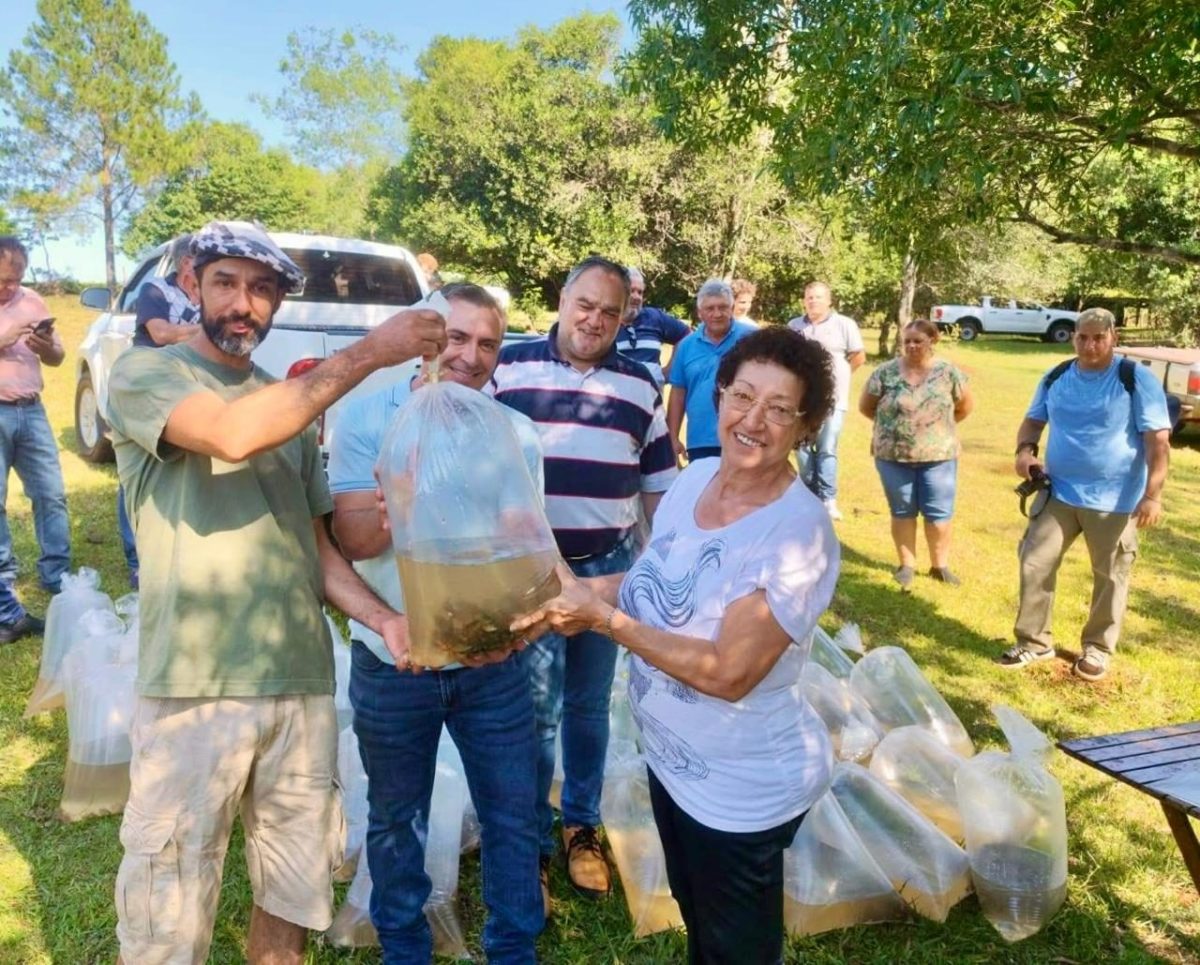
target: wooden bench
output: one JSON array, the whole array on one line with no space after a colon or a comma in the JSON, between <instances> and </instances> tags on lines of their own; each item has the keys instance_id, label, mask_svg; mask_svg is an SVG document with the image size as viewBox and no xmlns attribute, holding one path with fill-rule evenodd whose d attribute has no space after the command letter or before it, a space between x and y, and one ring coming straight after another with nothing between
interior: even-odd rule
<instances>
[{"instance_id":1,"label":"wooden bench","mask_svg":"<svg viewBox=\"0 0 1200 965\"><path fill-rule=\"evenodd\" d=\"M1181 724L1104 736L1062 741L1057 745L1069 755L1159 800L1196 888L1200 892L1200 845L1188 815L1200 818L1200 722Z\"/></svg>"}]
</instances>

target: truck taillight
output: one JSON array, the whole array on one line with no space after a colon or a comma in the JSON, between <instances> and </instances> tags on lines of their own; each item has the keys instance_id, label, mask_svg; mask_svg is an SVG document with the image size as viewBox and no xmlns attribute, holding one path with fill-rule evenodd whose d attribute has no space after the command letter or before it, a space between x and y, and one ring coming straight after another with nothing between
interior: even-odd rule
<instances>
[{"instance_id":1,"label":"truck taillight","mask_svg":"<svg viewBox=\"0 0 1200 965\"><path fill-rule=\"evenodd\" d=\"M322 359L311 357L296 360L287 370L285 378L290 379L300 377L312 370L320 364ZM318 445L324 445L324 427L325 417L323 412L316 421L318 436Z\"/></svg>"},{"instance_id":2,"label":"truck taillight","mask_svg":"<svg viewBox=\"0 0 1200 965\"><path fill-rule=\"evenodd\" d=\"M939 307L934 307L933 312L935 321L940 321L943 316L943 310Z\"/></svg>"},{"instance_id":3,"label":"truck taillight","mask_svg":"<svg viewBox=\"0 0 1200 965\"><path fill-rule=\"evenodd\" d=\"M1187 395L1200 395L1200 371L1193 369L1189 371L1187 386Z\"/></svg>"}]
</instances>

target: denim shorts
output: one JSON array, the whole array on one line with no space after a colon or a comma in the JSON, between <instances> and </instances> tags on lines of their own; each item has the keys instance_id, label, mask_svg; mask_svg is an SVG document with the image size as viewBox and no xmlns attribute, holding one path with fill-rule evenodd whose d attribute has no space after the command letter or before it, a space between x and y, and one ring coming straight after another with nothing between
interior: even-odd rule
<instances>
[{"instance_id":1,"label":"denim shorts","mask_svg":"<svg viewBox=\"0 0 1200 965\"><path fill-rule=\"evenodd\" d=\"M891 517L896 518L915 518L919 514L929 521L936 522L947 520L953 516L956 493L957 459L932 462L914 463L898 462L876 458L875 463L888 501Z\"/></svg>"}]
</instances>

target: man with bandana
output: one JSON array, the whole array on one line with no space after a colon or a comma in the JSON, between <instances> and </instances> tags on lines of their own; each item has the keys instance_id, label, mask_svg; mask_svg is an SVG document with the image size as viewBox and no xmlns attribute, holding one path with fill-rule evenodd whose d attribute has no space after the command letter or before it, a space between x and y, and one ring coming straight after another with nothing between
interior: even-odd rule
<instances>
[{"instance_id":1,"label":"man with bandana","mask_svg":"<svg viewBox=\"0 0 1200 965\"><path fill-rule=\"evenodd\" d=\"M445 344L444 322L436 312L405 309L300 378L277 382L252 363L250 353L266 336L285 293L301 289L304 275L263 231L249 224L212 222L194 236L191 247L200 303L200 329L191 339L155 350L132 348L113 365L109 405L118 467L142 560L137 700L132 727L131 787L120 835L125 851L115 886L121 960L129 965L207 961L222 869L235 813L240 811L254 902L248 945L250 962L301 963L308 929L323 930L332 922L332 872L341 862L343 826L335 784L336 748L332 648L321 604L328 601L378 633L399 664L407 660L407 623L361 580L329 540L326 517L333 510L313 423L319 414L374 370L417 356L434 357Z\"/></svg>"}]
</instances>

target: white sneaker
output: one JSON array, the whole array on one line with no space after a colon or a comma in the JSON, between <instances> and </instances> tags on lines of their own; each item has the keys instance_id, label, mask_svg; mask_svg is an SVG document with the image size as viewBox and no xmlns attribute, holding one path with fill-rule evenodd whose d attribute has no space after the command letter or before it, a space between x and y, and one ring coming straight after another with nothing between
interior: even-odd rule
<instances>
[{"instance_id":1,"label":"white sneaker","mask_svg":"<svg viewBox=\"0 0 1200 965\"><path fill-rule=\"evenodd\" d=\"M831 521L838 521L843 519L843 515L840 511L837 506L836 500L830 499L823 502Z\"/></svg>"}]
</instances>

